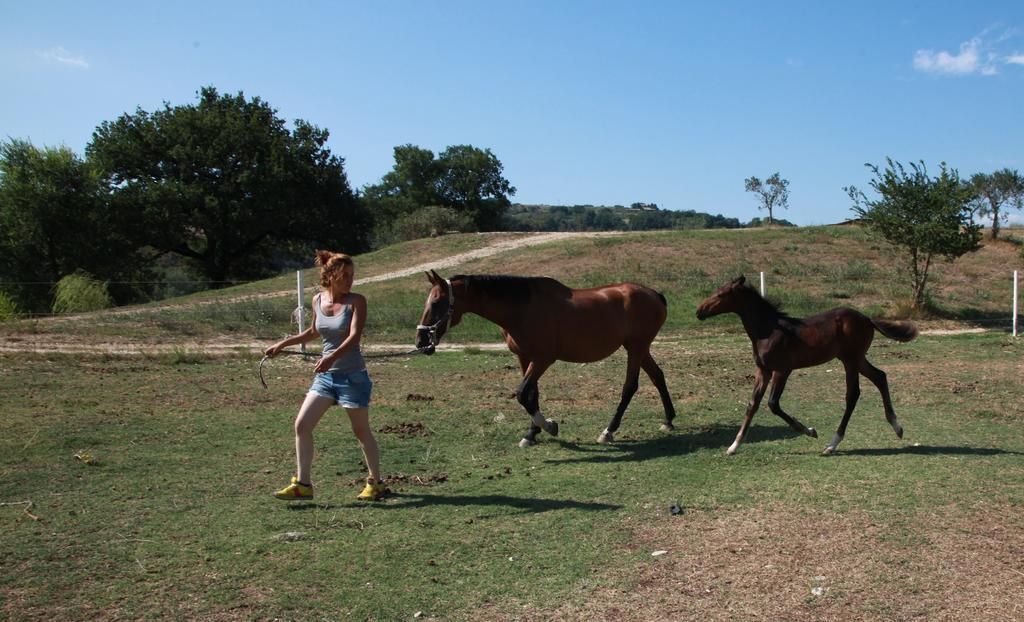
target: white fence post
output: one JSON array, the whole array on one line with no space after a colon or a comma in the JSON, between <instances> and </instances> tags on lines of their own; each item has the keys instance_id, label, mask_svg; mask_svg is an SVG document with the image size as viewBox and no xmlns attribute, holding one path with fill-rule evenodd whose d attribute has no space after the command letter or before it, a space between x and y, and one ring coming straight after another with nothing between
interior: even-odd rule
<instances>
[{"instance_id":1,"label":"white fence post","mask_svg":"<svg viewBox=\"0 0 1024 622\"><path fill-rule=\"evenodd\" d=\"M1012 307L1013 311L1012 326L1012 333L1015 338L1018 334L1018 299L1019 287L1018 270L1013 270L1013 303Z\"/></svg>"},{"instance_id":2,"label":"white fence post","mask_svg":"<svg viewBox=\"0 0 1024 622\"><path fill-rule=\"evenodd\" d=\"M303 281L301 269L296 271L297 281L297 302L296 315L299 333L304 332L303 289ZM303 352L307 351L304 343L300 345L300 350Z\"/></svg>"},{"instance_id":3,"label":"white fence post","mask_svg":"<svg viewBox=\"0 0 1024 622\"><path fill-rule=\"evenodd\" d=\"M762 270L760 273L760 292L762 296L763 298L765 294L765 280L764 273Z\"/></svg>"}]
</instances>

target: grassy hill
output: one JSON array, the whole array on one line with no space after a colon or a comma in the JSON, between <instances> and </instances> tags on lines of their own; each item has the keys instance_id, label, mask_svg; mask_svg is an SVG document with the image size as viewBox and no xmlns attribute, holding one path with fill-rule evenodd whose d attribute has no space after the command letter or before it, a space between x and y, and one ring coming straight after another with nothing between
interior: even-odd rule
<instances>
[{"instance_id":1,"label":"grassy hill","mask_svg":"<svg viewBox=\"0 0 1024 622\"><path fill-rule=\"evenodd\" d=\"M462 264L442 274L467 273L542 275L554 277L574 288L624 281L642 282L666 294L671 314L661 336L668 338L695 331L715 333L730 323L727 319L698 324L692 313L699 301L725 281L743 273L754 283L762 270L766 275L767 293L794 315L806 315L837 306L853 306L873 316L906 317L907 279L896 250L856 226L625 233L616 237L576 238L513 250ZM242 341L271 340L295 331L290 319L295 305L294 272L273 279L182 297L131 309L72 318L10 322L0 326L0 334L57 334L80 340L98 339L171 342L226 338ZM930 311L923 319L995 327L1009 322L1011 270L1022 267L1020 248L1021 231L1010 231L1009 240L986 242L982 249L952 263L938 262L932 270ZM371 302L365 342L376 344L409 344L419 318L428 284L420 274L356 286ZM366 278L523 236L522 234L460 234L399 244L357 257L357 279ZM471 316L446 338L451 342L495 341L500 337L495 326ZM316 283L316 269L307 270L303 278L308 288Z\"/></svg>"}]
</instances>

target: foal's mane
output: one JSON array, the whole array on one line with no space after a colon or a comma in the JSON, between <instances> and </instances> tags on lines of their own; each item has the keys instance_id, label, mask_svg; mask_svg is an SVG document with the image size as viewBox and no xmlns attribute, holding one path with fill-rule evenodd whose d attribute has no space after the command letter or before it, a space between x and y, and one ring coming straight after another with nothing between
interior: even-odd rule
<instances>
[{"instance_id":1,"label":"foal's mane","mask_svg":"<svg viewBox=\"0 0 1024 622\"><path fill-rule=\"evenodd\" d=\"M528 302L534 293L541 287L552 287L560 294L568 295L571 291L568 287L555 280L548 277L532 277L501 275L460 275L451 276L451 281L463 281L468 293L497 300L508 303L519 303Z\"/></svg>"},{"instance_id":2,"label":"foal's mane","mask_svg":"<svg viewBox=\"0 0 1024 622\"><path fill-rule=\"evenodd\" d=\"M743 284L743 288L751 305L760 315L764 316L773 317L779 320L786 320L793 323L802 323L802 320L791 316L782 309L782 304L778 302L762 296L759 291L749 284Z\"/></svg>"}]
</instances>

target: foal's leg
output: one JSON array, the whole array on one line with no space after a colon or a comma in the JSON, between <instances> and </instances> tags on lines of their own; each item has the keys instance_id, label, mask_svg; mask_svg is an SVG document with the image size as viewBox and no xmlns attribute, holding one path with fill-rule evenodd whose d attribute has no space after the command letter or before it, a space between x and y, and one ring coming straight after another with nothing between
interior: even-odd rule
<instances>
[{"instance_id":1,"label":"foal's leg","mask_svg":"<svg viewBox=\"0 0 1024 622\"><path fill-rule=\"evenodd\" d=\"M674 429L673 420L675 416L675 412L671 397L667 388L664 374L653 358L648 352L641 362L641 366L658 390L663 406L665 413L665 420L661 427L661 431L670 431Z\"/></svg>"},{"instance_id":2,"label":"foal's leg","mask_svg":"<svg viewBox=\"0 0 1024 622\"><path fill-rule=\"evenodd\" d=\"M861 362L859 368L860 373L869 379L879 390L882 397L886 418L898 437L902 439L903 435L903 429L897 420L891 401L885 372L873 366L864 358Z\"/></svg>"},{"instance_id":3,"label":"foal's leg","mask_svg":"<svg viewBox=\"0 0 1024 622\"><path fill-rule=\"evenodd\" d=\"M539 378L550 365L550 363L540 363L536 361L531 361L528 366L523 379L516 392L517 399L531 417L532 423L526 434L519 443L519 447L526 447L536 443L536 434L542 429L554 436L558 436L558 423L550 419L545 419L539 408L539 390L537 382Z\"/></svg>"},{"instance_id":4,"label":"foal's leg","mask_svg":"<svg viewBox=\"0 0 1024 622\"><path fill-rule=\"evenodd\" d=\"M812 437L817 438L817 431L813 428L807 427L788 414L781 408L780 399L792 370L785 371L773 371L771 379L771 384L772 388L769 397L768 405L772 413L781 418L794 430Z\"/></svg>"},{"instance_id":5,"label":"foal's leg","mask_svg":"<svg viewBox=\"0 0 1024 622\"><path fill-rule=\"evenodd\" d=\"M766 370L759 366L756 373L754 390L748 406L744 420L734 442L727 450L727 455L734 455L744 438L752 420L753 415L757 410L768 384L769 376Z\"/></svg>"},{"instance_id":6,"label":"foal's leg","mask_svg":"<svg viewBox=\"0 0 1024 622\"><path fill-rule=\"evenodd\" d=\"M608 426L599 436L597 440L598 443L606 443L613 442L615 433L619 426L623 415L638 387L638 380L642 357L632 351L628 351L626 378L623 387L619 404Z\"/></svg>"},{"instance_id":7,"label":"foal's leg","mask_svg":"<svg viewBox=\"0 0 1024 622\"><path fill-rule=\"evenodd\" d=\"M831 455L835 450L839 443L843 440L850 417L855 407L860 395L858 368L858 364L851 361L843 361L846 373L846 405L844 413L839 426L831 442L822 452L823 455Z\"/></svg>"}]
</instances>

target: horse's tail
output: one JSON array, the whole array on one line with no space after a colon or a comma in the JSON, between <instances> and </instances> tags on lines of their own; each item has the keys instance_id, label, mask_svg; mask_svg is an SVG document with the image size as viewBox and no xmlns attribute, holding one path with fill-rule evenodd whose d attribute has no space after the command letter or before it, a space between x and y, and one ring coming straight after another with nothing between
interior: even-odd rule
<instances>
[{"instance_id":1,"label":"horse's tail","mask_svg":"<svg viewBox=\"0 0 1024 622\"><path fill-rule=\"evenodd\" d=\"M876 320L871 318L874 328L890 339L900 342L907 342L911 341L917 337L918 331L916 327L912 322L906 321Z\"/></svg>"},{"instance_id":2,"label":"horse's tail","mask_svg":"<svg viewBox=\"0 0 1024 622\"><path fill-rule=\"evenodd\" d=\"M667 300L663 294L657 291L655 292L661 301L663 305L667 308Z\"/></svg>"}]
</instances>

